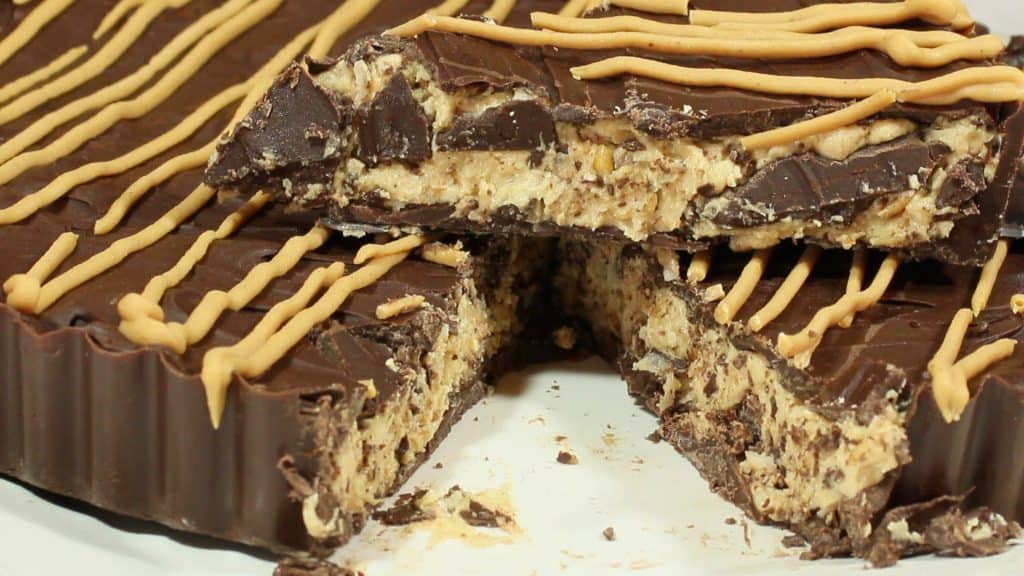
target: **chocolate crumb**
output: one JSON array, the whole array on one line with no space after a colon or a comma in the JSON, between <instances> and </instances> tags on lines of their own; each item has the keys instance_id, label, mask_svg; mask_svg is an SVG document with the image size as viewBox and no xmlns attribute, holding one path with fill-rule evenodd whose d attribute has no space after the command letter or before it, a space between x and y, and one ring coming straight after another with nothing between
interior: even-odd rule
<instances>
[{"instance_id":1,"label":"chocolate crumb","mask_svg":"<svg viewBox=\"0 0 1024 576\"><path fill-rule=\"evenodd\" d=\"M432 467L435 469L443 469L444 466L442 462L438 462Z\"/></svg>"},{"instance_id":2,"label":"chocolate crumb","mask_svg":"<svg viewBox=\"0 0 1024 576\"><path fill-rule=\"evenodd\" d=\"M566 451L560 451L557 457L557 461L561 464L568 465L577 465L579 461L576 455L570 452Z\"/></svg>"},{"instance_id":3,"label":"chocolate crumb","mask_svg":"<svg viewBox=\"0 0 1024 576\"><path fill-rule=\"evenodd\" d=\"M484 528L499 528L503 522L511 520L509 516L499 511L492 510L472 499L467 508L459 512L460 517L470 526Z\"/></svg>"},{"instance_id":4,"label":"chocolate crumb","mask_svg":"<svg viewBox=\"0 0 1024 576\"><path fill-rule=\"evenodd\" d=\"M646 439L652 443L657 444L661 443L663 440L663 438L659 432L655 431L648 435Z\"/></svg>"},{"instance_id":5,"label":"chocolate crumb","mask_svg":"<svg viewBox=\"0 0 1024 576\"><path fill-rule=\"evenodd\" d=\"M735 525L737 524L737 520L733 517L729 517L725 519L725 524L730 526Z\"/></svg>"},{"instance_id":6,"label":"chocolate crumb","mask_svg":"<svg viewBox=\"0 0 1024 576\"><path fill-rule=\"evenodd\" d=\"M388 509L375 511L371 517L386 526L402 526L432 520L436 517L433 512L423 509L421 503L422 498L426 495L427 490L421 489L412 493L400 495L394 506Z\"/></svg>"},{"instance_id":7,"label":"chocolate crumb","mask_svg":"<svg viewBox=\"0 0 1024 576\"><path fill-rule=\"evenodd\" d=\"M602 531L602 534L607 541L612 542L616 541L616 535L615 531L613 527L608 527Z\"/></svg>"},{"instance_id":8,"label":"chocolate crumb","mask_svg":"<svg viewBox=\"0 0 1024 576\"><path fill-rule=\"evenodd\" d=\"M784 537L781 542L784 547L789 549L798 548L802 548L806 546L806 540L802 537L798 535L792 534Z\"/></svg>"},{"instance_id":9,"label":"chocolate crumb","mask_svg":"<svg viewBox=\"0 0 1024 576\"><path fill-rule=\"evenodd\" d=\"M274 572L274 576L363 576L363 573L357 572L347 569L325 560L311 560L291 558L285 558L279 563Z\"/></svg>"}]
</instances>

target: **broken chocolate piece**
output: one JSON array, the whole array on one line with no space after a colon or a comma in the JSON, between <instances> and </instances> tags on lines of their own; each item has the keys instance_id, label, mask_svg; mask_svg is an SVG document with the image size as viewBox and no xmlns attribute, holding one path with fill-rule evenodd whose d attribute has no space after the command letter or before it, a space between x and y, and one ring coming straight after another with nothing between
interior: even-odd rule
<instances>
[{"instance_id":1,"label":"broken chocolate piece","mask_svg":"<svg viewBox=\"0 0 1024 576\"><path fill-rule=\"evenodd\" d=\"M342 152L341 129L350 122L347 108L336 106L327 94L316 86L307 72L301 66L293 65L277 80L253 111L240 122L232 133L233 146L222 146L211 161L207 171L207 179L214 185L250 180L260 175L281 172L303 173L318 184L329 184L332 170Z\"/></svg>"},{"instance_id":2,"label":"broken chocolate piece","mask_svg":"<svg viewBox=\"0 0 1024 576\"><path fill-rule=\"evenodd\" d=\"M788 220L817 219L844 222L853 218L875 199L919 187L921 182L928 182L938 161L947 151L940 145L929 145L912 136L882 145L862 149L842 161L831 160L812 153L787 158L773 163L761 169L744 184L710 201L703 211L710 221L726 227L752 227ZM961 181L947 177L943 190L943 200L954 208L971 199L987 186L983 179L980 185L970 180L971 187L965 189Z\"/></svg>"},{"instance_id":3,"label":"broken chocolate piece","mask_svg":"<svg viewBox=\"0 0 1024 576\"><path fill-rule=\"evenodd\" d=\"M578 457L574 454L568 451L563 451L559 452L556 459L558 463L566 465L575 465L579 464Z\"/></svg>"},{"instance_id":4,"label":"broken chocolate piece","mask_svg":"<svg viewBox=\"0 0 1024 576\"><path fill-rule=\"evenodd\" d=\"M274 572L274 576L363 576L362 572L355 572L337 565L331 562L323 560L311 560L292 558L285 558L279 563Z\"/></svg>"},{"instance_id":5,"label":"broken chocolate piece","mask_svg":"<svg viewBox=\"0 0 1024 576\"><path fill-rule=\"evenodd\" d=\"M384 510L378 510L373 513L372 518L387 526L402 526L432 520L436 517L433 511L425 509L422 505L423 498L428 492L425 488L412 493L400 495L394 506Z\"/></svg>"},{"instance_id":6,"label":"broken chocolate piece","mask_svg":"<svg viewBox=\"0 0 1024 576\"><path fill-rule=\"evenodd\" d=\"M511 518L503 512L490 509L479 502L471 499L466 508L459 511L459 515L465 523L471 526L481 528L499 528L504 524L509 522Z\"/></svg>"},{"instance_id":7,"label":"broken chocolate piece","mask_svg":"<svg viewBox=\"0 0 1024 576\"><path fill-rule=\"evenodd\" d=\"M528 101L514 101L495 108L490 108L475 116L463 115L454 120L450 129L437 137L437 146L439 150L537 150L543 155L542 149L556 141L555 125L550 112L536 102Z\"/></svg>"},{"instance_id":8,"label":"broken chocolate piece","mask_svg":"<svg viewBox=\"0 0 1024 576\"><path fill-rule=\"evenodd\" d=\"M358 135L358 146L356 157L371 167L391 161L415 163L428 159L431 154L431 131L428 120L412 92L412 88L403 74L396 74L365 108L355 111L354 129Z\"/></svg>"}]
</instances>

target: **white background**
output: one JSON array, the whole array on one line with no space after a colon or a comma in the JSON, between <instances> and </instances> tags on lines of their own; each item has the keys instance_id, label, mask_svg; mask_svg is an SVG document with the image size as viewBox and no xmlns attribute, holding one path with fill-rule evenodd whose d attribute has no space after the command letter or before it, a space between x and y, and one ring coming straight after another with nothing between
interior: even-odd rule
<instances>
[{"instance_id":1,"label":"white background","mask_svg":"<svg viewBox=\"0 0 1024 576\"><path fill-rule=\"evenodd\" d=\"M367 576L438 574L503 576L565 574L597 576L608 574L787 574L827 572L835 576L864 573L863 563L856 560L802 562L781 546L782 531L749 525L750 544L745 543L743 514L711 493L692 467L666 444L654 445L644 438L657 427L654 418L634 406L621 381L598 361L544 368L506 378L498 393L473 410L409 484L444 491L456 483L469 491L507 489L523 533L510 544L475 549L453 540L430 546L428 533L369 525L364 534L336 556L335 561L366 571ZM63 507L14 483L0 481L0 576L19 576L62 573L155 575L271 574L273 561L215 541L178 534L155 526L84 509ZM922 558L907 561L884 574L1024 574L1023 546L997 558L977 560ZM978 20L989 23L998 33L1024 32L1024 3L1019 0L966 0ZM566 446L581 460L578 466L559 465L554 458ZM601 534L606 527L614 527L618 539L608 543ZM567 437L560 445L555 436Z\"/></svg>"}]
</instances>

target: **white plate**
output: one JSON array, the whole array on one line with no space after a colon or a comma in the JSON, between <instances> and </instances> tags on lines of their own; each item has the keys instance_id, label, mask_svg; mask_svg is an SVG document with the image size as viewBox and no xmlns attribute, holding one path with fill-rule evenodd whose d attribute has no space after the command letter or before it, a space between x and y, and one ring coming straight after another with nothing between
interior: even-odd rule
<instances>
[{"instance_id":1,"label":"white plate","mask_svg":"<svg viewBox=\"0 0 1024 576\"><path fill-rule=\"evenodd\" d=\"M453 540L431 546L427 533L388 529L370 523L363 535L335 557L336 561L365 571L370 576L421 574L488 575L575 574L586 576L627 573L647 574L785 574L827 571L832 575L863 574L863 563L856 560L802 562L781 546L782 531L747 524L735 508L711 494L693 468L666 444L655 445L644 439L657 426L654 418L633 405L621 381L598 361L539 369L505 379L498 393L473 410L409 484L444 491L456 483L468 491L507 488L524 533L511 543L475 549ZM156 575L270 574L274 562L212 540L188 536L45 497L11 482L0 482L0 576L78 573ZM973 560L922 558L906 561L886 574L1007 574L1024 572L1023 546L996 558ZM1024 31L1024 8L1019 0L967 0L978 20L989 23L998 32ZM562 466L554 461L562 446L554 438L560 435L580 460L579 466ZM601 534L606 527L614 527L618 540L608 543Z\"/></svg>"}]
</instances>

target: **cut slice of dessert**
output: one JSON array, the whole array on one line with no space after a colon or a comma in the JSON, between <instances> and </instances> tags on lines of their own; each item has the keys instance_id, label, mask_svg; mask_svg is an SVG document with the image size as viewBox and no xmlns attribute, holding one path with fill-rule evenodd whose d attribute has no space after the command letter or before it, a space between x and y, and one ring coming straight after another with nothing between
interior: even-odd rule
<instances>
[{"instance_id":1,"label":"cut slice of dessert","mask_svg":"<svg viewBox=\"0 0 1024 576\"><path fill-rule=\"evenodd\" d=\"M997 258L980 275L976 269L936 263L902 263L892 255L788 246L749 255L720 250L691 259L672 252L569 242L564 246L560 282L570 310L588 321L605 356L617 360L633 394L662 417L660 434L692 461L714 489L758 521L788 527L811 543L810 556L857 555L884 566L904 555L931 552L960 555L985 555L1002 551L1024 517L1024 461L1019 448L1024 439L1024 363L1014 347L1024 339L1024 318L1011 298L1024 290L1024 253L1002 242Z\"/></svg>"},{"instance_id":2,"label":"cut slice of dessert","mask_svg":"<svg viewBox=\"0 0 1024 576\"><path fill-rule=\"evenodd\" d=\"M688 12L685 2L645 4L651 13L606 6L580 16L533 13L533 28L499 25L493 21L426 14L381 36L361 40L336 62L308 62L285 73L256 110L223 142L207 170L207 183L226 188L282 187L290 203L328 211L336 219L449 230L575 234L690 249L727 240L735 250L761 249L794 237L847 248L861 244L979 266L991 254L1013 176L1021 144L1005 121L1024 97L1024 72L998 63L1004 43L993 35L974 36L973 23L959 2L948 0L850 5L774 0L736 13L737 2L708 1Z\"/></svg>"}]
</instances>

